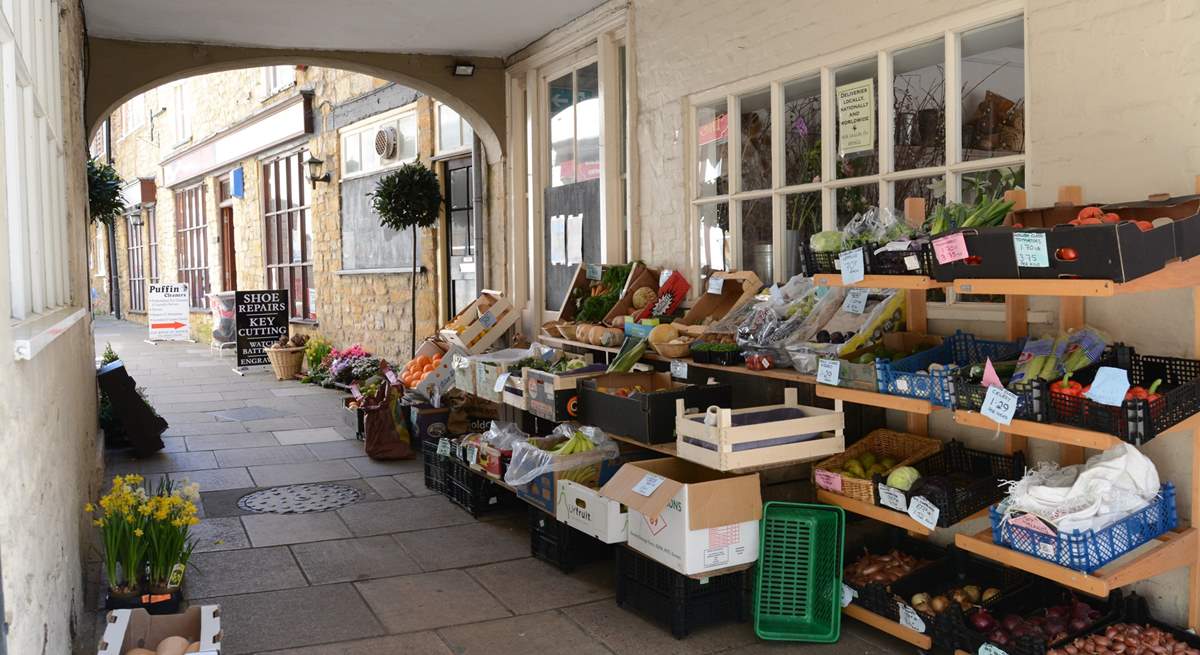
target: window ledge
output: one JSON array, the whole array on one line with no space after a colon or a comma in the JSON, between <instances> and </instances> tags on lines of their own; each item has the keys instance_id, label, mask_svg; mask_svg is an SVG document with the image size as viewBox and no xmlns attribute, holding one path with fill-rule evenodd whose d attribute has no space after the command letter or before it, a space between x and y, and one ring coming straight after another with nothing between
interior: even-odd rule
<instances>
[{"instance_id":1,"label":"window ledge","mask_svg":"<svg viewBox=\"0 0 1200 655\"><path fill-rule=\"evenodd\" d=\"M307 319L289 318L289 324L296 325L300 325L304 326L315 327L319 326L319 322L314 319Z\"/></svg>"},{"instance_id":2,"label":"window ledge","mask_svg":"<svg viewBox=\"0 0 1200 655\"><path fill-rule=\"evenodd\" d=\"M426 268L422 266L415 268L410 267L390 268L362 269L339 270L334 273L339 276L362 275L408 274L409 273L422 273L426 272Z\"/></svg>"},{"instance_id":3,"label":"window ledge","mask_svg":"<svg viewBox=\"0 0 1200 655\"><path fill-rule=\"evenodd\" d=\"M14 359L19 360L31 360L48 345L87 315L85 308L73 307L62 307L27 319L13 325L13 335Z\"/></svg>"}]
</instances>

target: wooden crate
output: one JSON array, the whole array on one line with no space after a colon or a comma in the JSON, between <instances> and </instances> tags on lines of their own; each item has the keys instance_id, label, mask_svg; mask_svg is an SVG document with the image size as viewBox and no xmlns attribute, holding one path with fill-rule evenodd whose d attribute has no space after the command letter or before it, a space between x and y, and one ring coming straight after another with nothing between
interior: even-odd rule
<instances>
[{"instance_id":1,"label":"wooden crate","mask_svg":"<svg viewBox=\"0 0 1200 655\"><path fill-rule=\"evenodd\" d=\"M506 331L519 320L519 312L498 291L484 290L477 299L450 321L440 332L443 338L452 345L457 346L469 354L476 354L484 352L504 335Z\"/></svg>"},{"instance_id":2,"label":"wooden crate","mask_svg":"<svg viewBox=\"0 0 1200 655\"><path fill-rule=\"evenodd\" d=\"M705 413L687 413L682 400L676 402L676 448L678 457L721 471L742 470L760 466L817 459L842 452L844 445L842 401L836 400L834 410L798 405L796 388L787 388L784 404L734 410L719 408L717 425L711 426L704 424ZM758 413L772 412L776 410L802 410L806 416L742 425L735 425ZM809 440L772 444L771 440L778 440L805 434L818 434ZM735 450L738 446L757 442L763 445Z\"/></svg>"}]
</instances>

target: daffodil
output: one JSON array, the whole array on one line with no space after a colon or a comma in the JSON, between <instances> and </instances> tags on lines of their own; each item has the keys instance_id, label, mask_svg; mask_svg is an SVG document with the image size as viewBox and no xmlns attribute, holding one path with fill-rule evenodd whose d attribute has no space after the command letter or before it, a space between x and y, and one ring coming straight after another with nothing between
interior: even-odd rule
<instances>
[{"instance_id":1,"label":"daffodil","mask_svg":"<svg viewBox=\"0 0 1200 655\"><path fill-rule=\"evenodd\" d=\"M91 503L89 502L85 504L84 509L85 513L93 513L95 510L95 506Z\"/></svg>"}]
</instances>

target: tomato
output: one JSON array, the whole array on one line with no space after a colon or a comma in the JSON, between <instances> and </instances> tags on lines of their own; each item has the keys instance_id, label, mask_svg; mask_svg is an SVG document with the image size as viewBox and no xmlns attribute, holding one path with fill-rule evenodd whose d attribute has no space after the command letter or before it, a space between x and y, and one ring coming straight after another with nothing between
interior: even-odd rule
<instances>
[{"instance_id":1,"label":"tomato","mask_svg":"<svg viewBox=\"0 0 1200 655\"><path fill-rule=\"evenodd\" d=\"M1078 258L1078 253L1074 248L1064 247L1056 250L1055 255L1056 258L1061 261L1076 261Z\"/></svg>"}]
</instances>

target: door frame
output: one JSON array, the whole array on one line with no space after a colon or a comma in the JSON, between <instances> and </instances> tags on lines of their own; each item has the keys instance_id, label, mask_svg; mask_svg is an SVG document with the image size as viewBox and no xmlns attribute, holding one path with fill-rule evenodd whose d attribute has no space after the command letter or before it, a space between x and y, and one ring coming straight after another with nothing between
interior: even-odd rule
<instances>
[{"instance_id":1,"label":"door frame","mask_svg":"<svg viewBox=\"0 0 1200 655\"><path fill-rule=\"evenodd\" d=\"M232 194L232 183L230 174L226 174L217 180L218 220L218 226L221 249L222 281L222 291L237 291L237 268L235 242L234 209L234 198Z\"/></svg>"},{"instance_id":2,"label":"door frame","mask_svg":"<svg viewBox=\"0 0 1200 655\"><path fill-rule=\"evenodd\" d=\"M481 249L481 236L478 232L480 226L476 220L478 199L475 192L475 182L479 173L476 160L471 151L461 151L438 159L442 182L443 200L441 209L443 221L442 233L446 236L441 240L439 258L440 263L439 278L444 281L440 295L444 320L450 320L456 313L452 304L453 282L451 274L452 240L453 239L450 213L451 194L450 169L451 164L457 164L454 169L467 168L471 169L468 187L468 198L471 205L470 230L471 230L470 245L476 265L475 276L477 290L485 288L481 276L479 253Z\"/></svg>"}]
</instances>

